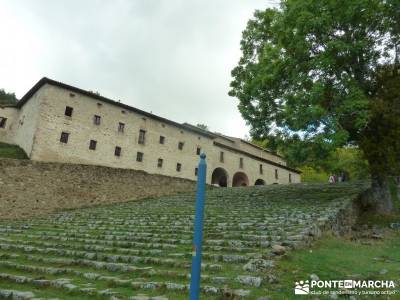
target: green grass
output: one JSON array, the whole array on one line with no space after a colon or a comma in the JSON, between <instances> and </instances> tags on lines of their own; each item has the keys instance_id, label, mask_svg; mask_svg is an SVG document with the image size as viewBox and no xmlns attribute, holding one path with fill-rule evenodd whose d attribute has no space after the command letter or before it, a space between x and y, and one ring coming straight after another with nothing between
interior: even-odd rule
<instances>
[{"instance_id":1,"label":"green grass","mask_svg":"<svg viewBox=\"0 0 400 300\"><path fill-rule=\"evenodd\" d=\"M310 275L315 274L322 280L344 280L348 279L361 280L394 280L397 288L397 294L388 298L377 298L382 299L400 299L400 291L399 287L400 279L400 230L389 230L387 225L392 222L400 222L400 214L382 217L378 217L369 215L365 215L360 218L360 226L365 223L377 226L385 230L384 239L380 240L362 239L353 240L353 239L331 236L326 236L314 243L312 247L292 252L278 263L276 274L280 281L278 284L269 284L266 289L268 294L274 299L296 299L301 296L294 296L294 285L296 281L305 280L310 280ZM362 296L366 298L356 298L359 299L376 299L376 297L369 296ZM301 299L313 299L312 297L304 296ZM384 269L388 272L384 274L379 274Z\"/></svg>"},{"instance_id":2,"label":"green grass","mask_svg":"<svg viewBox=\"0 0 400 300\"><path fill-rule=\"evenodd\" d=\"M28 157L24 151L19 147L15 145L12 145L4 143L0 143L0 158L22 159L27 159Z\"/></svg>"}]
</instances>

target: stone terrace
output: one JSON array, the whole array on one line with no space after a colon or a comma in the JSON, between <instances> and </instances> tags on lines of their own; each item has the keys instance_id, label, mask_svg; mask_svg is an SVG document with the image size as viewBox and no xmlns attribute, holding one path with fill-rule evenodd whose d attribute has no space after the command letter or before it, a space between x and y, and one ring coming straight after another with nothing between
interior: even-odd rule
<instances>
[{"instance_id":1,"label":"stone terrace","mask_svg":"<svg viewBox=\"0 0 400 300\"><path fill-rule=\"evenodd\" d=\"M150 199L98 207L65 211L42 218L0 223L0 297L23 299L39 298L84 299L187 299L190 279L192 230L194 215L194 195L182 194L156 199ZM324 185L297 184L286 186L269 186L245 188L214 189L207 192L201 290L203 299L228 299L236 298L257 299L268 294L264 284L275 281L274 266L280 257L280 252L305 245L326 230L340 231L352 222L352 202L364 186L355 184Z\"/></svg>"}]
</instances>

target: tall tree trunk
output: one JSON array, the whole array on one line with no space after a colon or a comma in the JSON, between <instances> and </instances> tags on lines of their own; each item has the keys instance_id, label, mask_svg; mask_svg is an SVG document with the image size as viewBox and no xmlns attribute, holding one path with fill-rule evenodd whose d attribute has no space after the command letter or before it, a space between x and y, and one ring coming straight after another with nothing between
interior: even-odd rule
<instances>
[{"instance_id":1,"label":"tall tree trunk","mask_svg":"<svg viewBox=\"0 0 400 300\"><path fill-rule=\"evenodd\" d=\"M390 214L393 210L393 205L392 198L389 186L389 178L384 175L381 175L372 177L371 188L366 191L363 196L363 200L365 205L379 214Z\"/></svg>"}]
</instances>

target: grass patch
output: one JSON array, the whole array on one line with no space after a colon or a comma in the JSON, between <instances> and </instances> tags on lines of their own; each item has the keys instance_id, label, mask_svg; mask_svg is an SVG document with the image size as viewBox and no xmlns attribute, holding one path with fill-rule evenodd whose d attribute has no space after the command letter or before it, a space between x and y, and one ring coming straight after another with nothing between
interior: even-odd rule
<instances>
[{"instance_id":1,"label":"grass patch","mask_svg":"<svg viewBox=\"0 0 400 300\"><path fill-rule=\"evenodd\" d=\"M360 220L360 227L364 224L379 226L384 233L384 238L376 240L370 239L353 239L331 236L326 236L314 243L312 247L292 252L278 263L277 270L277 275L280 281L279 283L273 285L269 284L266 290L268 295L275 299L295 299L300 296L294 296L294 286L296 281L305 280L310 280L310 275L315 274L322 280L344 280L348 279L359 280L394 280L397 290L397 294L393 296L385 296L385 299L400 299L400 291L399 287L400 281L400 230L393 230L387 229L387 225L392 222L400 222L400 214L395 215L374 217L370 215L364 215ZM357 299L375 299L378 297L372 296L356 296Z\"/></svg>"},{"instance_id":2,"label":"grass patch","mask_svg":"<svg viewBox=\"0 0 400 300\"><path fill-rule=\"evenodd\" d=\"M24 150L17 146L4 143L0 143L0 158L22 159L28 159L28 157Z\"/></svg>"}]
</instances>

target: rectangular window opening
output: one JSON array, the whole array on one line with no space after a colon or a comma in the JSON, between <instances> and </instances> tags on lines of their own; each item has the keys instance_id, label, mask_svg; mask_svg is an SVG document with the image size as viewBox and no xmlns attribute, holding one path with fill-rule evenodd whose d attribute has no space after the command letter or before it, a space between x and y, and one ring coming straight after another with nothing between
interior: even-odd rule
<instances>
[{"instance_id":1,"label":"rectangular window opening","mask_svg":"<svg viewBox=\"0 0 400 300\"><path fill-rule=\"evenodd\" d=\"M183 150L184 144L183 142L179 142L178 144L178 148L179 150Z\"/></svg>"},{"instance_id":2,"label":"rectangular window opening","mask_svg":"<svg viewBox=\"0 0 400 300\"><path fill-rule=\"evenodd\" d=\"M97 145L97 141L95 140L90 140L89 147L90 150L96 150Z\"/></svg>"},{"instance_id":3,"label":"rectangular window opening","mask_svg":"<svg viewBox=\"0 0 400 300\"><path fill-rule=\"evenodd\" d=\"M95 115L94 116L94 124L96 125L100 125L101 121L101 116Z\"/></svg>"},{"instance_id":4,"label":"rectangular window opening","mask_svg":"<svg viewBox=\"0 0 400 300\"><path fill-rule=\"evenodd\" d=\"M223 163L224 161L224 152L221 151L220 154L220 162Z\"/></svg>"},{"instance_id":5,"label":"rectangular window opening","mask_svg":"<svg viewBox=\"0 0 400 300\"><path fill-rule=\"evenodd\" d=\"M145 136L146 132L145 130L141 130L140 129L139 134L138 144L143 144L144 146L145 142Z\"/></svg>"},{"instance_id":6,"label":"rectangular window opening","mask_svg":"<svg viewBox=\"0 0 400 300\"><path fill-rule=\"evenodd\" d=\"M4 117L0 117L0 128L5 128L6 126L7 118Z\"/></svg>"},{"instance_id":7,"label":"rectangular window opening","mask_svg":"<svg viewBox=\"0 0 400 300\"><path fill-rule=\"evenodd\" d=\"M181 163L177 163L176 167L176 171L180 172L182 167L182 164Z\"/></svg>"},{"instance_id":8,"label":"rectangular window opening","mask_svg":"<svg viewBox=\"0 0 400 300\"><path fill-rule=\"evenodd\" d=\"M164 136L160 136L159 138L159 142L160 144L164 144L165 142L165 137Z\"/></svg>"},{"instance_id":9,"label":"rectangular window opening","mask_svg":"<svg viewBox=\"0 0 400 300\"><path fill-rule=\"evenodd\" d=\"M243 168L244 164L243 159L241 156L239 163L239 167L242 168Z\"/></svg>"},{"instance_id":10,"label":"rectangular window opening","mask_svg":"<svg viewBox=\"0 0 400 300\"><path fill-rule=\"evenodd\" d=\"M197 147L196 150L196 154L199 155L200 155L201 151L201 147Z\"/></svg>"},{"instance_id":11,"label":"rectangular window opening","mask_svg":"<svg viewBox=\"0 0 400 300\"><path fill-rule=\"evenodd\" d=\"M262 174L263 174L263 166L261 163L259 166L259 173Z\"/></svg>"},{"instance_id":12,"label":"rectangular window opening","mask_svg":"<svg viewBox=\"0 0 400 300\"><path fill-rule=\"evenodd\" d=\"M136 162L137 161L138 162L142 162L143 160L143 156L145 155L141 152L137 152Z\"/></svg>"},{"instance_id":13,"label":"rectangular window opening","mask_svg":"<svg viewBox=\"0 0 400 300\"><path fill-rule=\"evenodd\" d=\"M289 173L289 183L292 183L292 175L293 174Z\"/></svg>"},{"instance_id":14,"label":"rectangular window opening","mask_svg":"<svg viewBox=\"0 0 400 300\"><path fill-rule=\"evenodd\" d=\"M163 159L161 158L159 158L157 162L157 166L158 168L162 168L163 164Z\"/></svg>"},{"instance_id":15,"label":"rectangular window opening","mask_svg":"<svg viewBox=\"0 0 400 300\"><path fill-rule=\"evenodd\" d=\"M275 179L279 179L278 169L275 169Z\"/></svg>"},{"instance_id":16,"label":"rectangular window opening","mask_svg":"<svg viewBox=\"0 0 400 300\"><path fill-rule=\"evenodd\" d=\"M66 143L64 144L68 143L69 135L70 134L66 132L62 132L61 134L60 141L62 143Z\"/></svg>"},{"instance_id":17,"label":"rectangular window opening","mask_svg":"<svg viewBox=\"0 0 400 300\"><path fill-rule=\"evenodd\" d=\"M122 156L121 155L121 147L117 146L115 148L114 155L118 157Z\"/></svg>"},{"instance_id":18,"label":"rectangular window opening","mask_svg":"<svg viewBox=\"0 0 400 300\"><path fill-rule=\"evenodd\" d=\"M195 176L198 176L198 168L195 168Z\"/></svg>"},{"instance_id":19,"label":"rectangular window opening","mask_svg":"<svg viewBox=\"0 0 400 300\"><path fill-rule=\"evenodd\" d=\"M119 122L118 128L118 132L124 133L122 132L124 132L125 124L121 122Z\"/></svg>"},{"instance_id":20,"label":"rectangular window opening","mask_svg":"<svg viewBox=\"0 0 400 300\"><path fill-rule=\"evenodd\" d=\"M66 106L65 111L65 116L72 117L73 109L72 107L68 106Z\"/></svg>"}]
</instances>

